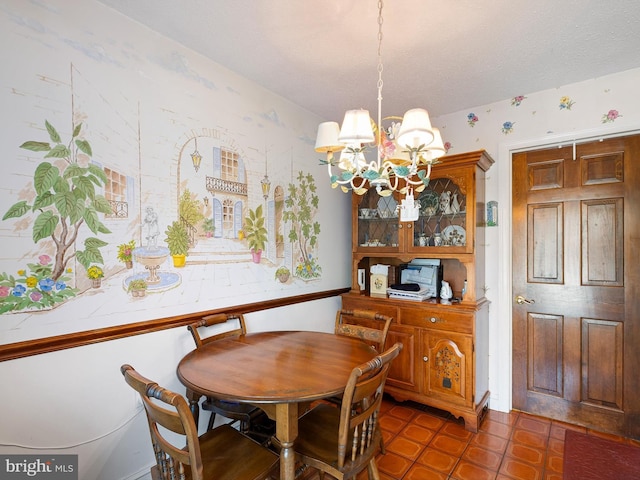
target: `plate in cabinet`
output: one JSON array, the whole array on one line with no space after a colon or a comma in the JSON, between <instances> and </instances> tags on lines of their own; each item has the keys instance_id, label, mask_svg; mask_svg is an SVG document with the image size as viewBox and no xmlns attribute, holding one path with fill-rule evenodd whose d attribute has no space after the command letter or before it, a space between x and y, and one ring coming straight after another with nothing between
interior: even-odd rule
<instances>
[{"instance_id":1,"label":"plate in cabinet","mask_svg":"<svg viewBox=\"0 0 640 480\"><path fill-rule=\"evenodd\" d=\"M461 226L457 225L450 225L445 228L442 232L443 239L444 239L447 245L454 246L462 246L466 245L466 233L465 229Z\"/></svg>"}]
</instances>

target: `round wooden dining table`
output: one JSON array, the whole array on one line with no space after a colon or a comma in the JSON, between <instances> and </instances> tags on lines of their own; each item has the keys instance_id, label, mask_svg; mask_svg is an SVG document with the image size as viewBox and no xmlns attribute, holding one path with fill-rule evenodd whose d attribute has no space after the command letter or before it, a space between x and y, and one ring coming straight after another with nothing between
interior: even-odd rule
<instances>
[{"instance_id":1,"label":"round wooden dining table","mask_svg":"<svg viewBox=\"0 0 640 480\"><path fill-rule=\"evenodd\" d=\"M376 354L374 349L361 340L328 333L305 331L277 331L256 333L224 338L204 345L186 355L177 366L177 376L186 387L191 409L197 424L199 411L198 401L203 396L216 397L225 400L250 403L261 407L276 423L276 436L281 446L280 459L280 480L295 480L295 457L293 446L298 433L299 405L341 394L353 368L372 359Z\"/></svg>"}]
</instances>

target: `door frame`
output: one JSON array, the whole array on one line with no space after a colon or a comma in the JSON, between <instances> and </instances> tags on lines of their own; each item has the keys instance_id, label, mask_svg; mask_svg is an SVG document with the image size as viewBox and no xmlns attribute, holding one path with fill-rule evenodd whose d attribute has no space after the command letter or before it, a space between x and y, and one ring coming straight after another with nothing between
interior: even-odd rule
<instances>
[{"instance_id":1,"label":"door frame","mask_svg":"<svg viewBox=\"0 0 640 480\"><path fill-rule=\"evenodd\" d=\"M490 363L489 367L490 409L509 413L512 407L512 311L513 306L512 267L512 154L524 151L596 141L607 138L640 134L640 123L623 126L611 125L564 134L552 135L513 142L499 143L497 163L499 184L498 185L499 218L498 225L498 247L491 250L498 252L508 252L507 255L496 255L498 267L498 282L496 298L491 298L492 306L490 310L489 326L491 343L489 347Z\"/></svg>"}]
</instances>

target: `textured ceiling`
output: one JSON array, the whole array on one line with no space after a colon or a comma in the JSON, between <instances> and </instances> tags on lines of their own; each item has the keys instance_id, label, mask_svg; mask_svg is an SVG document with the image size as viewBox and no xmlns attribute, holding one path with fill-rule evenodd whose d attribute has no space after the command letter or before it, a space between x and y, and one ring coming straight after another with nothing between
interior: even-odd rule
<instances>
[{"instance_id":1,"label":"textured ceiling","mask_svg":"<svg viewBox=\"0 0 640 480\"><path fill-rule=\"evenodd\" d=\"M634 68L640 67L640 5L637 0L440 0L387 0L383 12L383 115L400 115L412 107L427 108L432 116L436 116ZM104 4L281 95L323 117L341 122L345 109L368 108L374 118L377 111L377 1L367 0L100 0Z\"/></svg>"}]
</instances>

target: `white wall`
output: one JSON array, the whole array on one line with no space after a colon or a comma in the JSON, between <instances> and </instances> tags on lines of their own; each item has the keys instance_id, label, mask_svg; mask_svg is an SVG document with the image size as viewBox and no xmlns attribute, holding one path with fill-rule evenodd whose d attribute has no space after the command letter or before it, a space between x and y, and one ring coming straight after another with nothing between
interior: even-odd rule
<instances>
[{"instance_id":1,"label":"white wall","mask_svg":"<svg viewBox=\"0 0 640 480\"><path fill-rule=\"evenodd\" d=\"M499 200L499 227L486 227L487 272L487 297L490 301L490 408L508 412L511 407L511 312L512 305L511 278L511 152L561 144L567 145L574 141L594 140L609 135L623 135L640 131L640 97L637 92L640 81L640 68L540 92L513 92L525 98L519 99L513 97L493 104L471 107L466 110L442 116L433 120L433 125L440 128L445 142L451 142L450 154L480 149L486 149L496 162L487 174L486 201ZM617 110L619 116L612 121L607 121L607 114L612 110ZM479 119L472 126L468 120L471 113ZM503 130L505 122L511 122L512 130Z\"/></svg>"}]
</instances>

